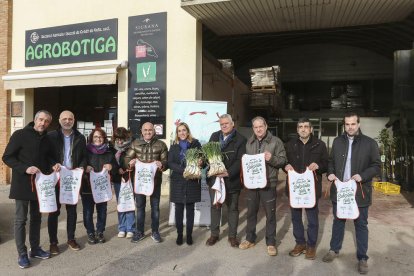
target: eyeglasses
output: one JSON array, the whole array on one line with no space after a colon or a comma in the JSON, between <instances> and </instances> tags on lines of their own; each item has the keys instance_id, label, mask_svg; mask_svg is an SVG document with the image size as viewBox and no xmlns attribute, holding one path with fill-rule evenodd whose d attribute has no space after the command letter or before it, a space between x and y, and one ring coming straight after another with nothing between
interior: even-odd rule
<instances>
[{"instance_id":1,"label":"eyeglasses","mask_svg":"<svg viewBox=\"0 0 414 276\"><path fill-rule=\"evenodd\" d=\"M94 139L104 139L104 137L100 136L93 136Z\"/></svg>"}]
</instances>

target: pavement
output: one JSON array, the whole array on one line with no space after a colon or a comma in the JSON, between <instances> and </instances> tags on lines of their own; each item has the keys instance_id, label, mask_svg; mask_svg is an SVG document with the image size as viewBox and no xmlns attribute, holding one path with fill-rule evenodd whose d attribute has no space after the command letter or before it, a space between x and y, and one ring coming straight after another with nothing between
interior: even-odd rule
<instances>
[{"instance_id":1,"label":"pavement","mask_svg":"<svg viewBox=\"0 0 414 276\"><path fill-rule=\"evenodd\" d=\"M150 214L148 205L146 216L146 238L137 244L131 243L129 239L117 238L117 220L115 199L109 203L107 225L105 233L107 243L92 245L87 244L86 232L82 220L82 206L78 205L77 240L82 250L75 252L66 246L66 212L64 206L59 221L58 232L61 254L47 260L31 259L32 265L29 269L20 269L17 264L17 256L13 233L14 202L8 198L9 186L0 186L0 275L218 275L358 275L353 221L347 221L345 236L340 256L331 263L322 262L323 255L328 251L332 224L332 208L328 198L323 198L319 201L320 217L319 237L316 260L306 260L303 255L291 258L287 253L296 245L293 237L289 206L287 198L284 194L284 181L280 180L278 188L277 211L277 239L278 255L274 257L268 256L264 239L265 219L263 211L259 212L257 231L258 238L256 246L247 250L231 248L227 240L227 224L223 225L219 243L212 247L206 247L205 242L210 235L208 227L195 227L193 235L194 245L175 245L176 236L175 227L168 225L169 199L165 194L161 199L160 232L164 242L155 244L150 237ZM370 275L414 275L414 193L403 192L398 195L385 195L374 191L374 200L369 212L369 247L368 251ZM246 212L244 192L240 199L239 239L245 238L246 220ZM47 215L42 215L41 246L45 249L49 249L47 229ZM324 190L328 188L329 183L324 183Z\"/></svg>"}]
</instances>

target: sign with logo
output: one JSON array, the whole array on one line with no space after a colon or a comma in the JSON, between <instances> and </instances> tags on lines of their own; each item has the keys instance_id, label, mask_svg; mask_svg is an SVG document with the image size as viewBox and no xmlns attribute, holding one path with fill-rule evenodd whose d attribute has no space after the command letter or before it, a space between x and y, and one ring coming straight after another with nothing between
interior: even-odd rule
<instances>
[{"instance_id":1,"label":"sign with logo","mask_svg":"<svg viewBox=\"0 0 414 276\"><path fill-rule=\"evenodd\" d=\"M25 66L29 67L59 64L63 64L117 59L118 41L117 43L118 19L105 20L39 29L30 30L26 31L25 50Z\"/></svg>"},{"instance_id":2,"label":"sign with logo","mask_svg":"<svg viewBox=\"0 0 414 276\"><path fill-rule=\"evenodd\" d=\"M129 17L128 47L129 47L128 53L129 69L130 74L128 96L128 125L135 137L141 135L140 129L142 124L146 122L152 122L156 128L156 135L161 138L166 138L165 128L166 122L166 40L167 28L166 23L167 17L167 13L157 13L145 15Z\"/></svg>"}]
</instances>

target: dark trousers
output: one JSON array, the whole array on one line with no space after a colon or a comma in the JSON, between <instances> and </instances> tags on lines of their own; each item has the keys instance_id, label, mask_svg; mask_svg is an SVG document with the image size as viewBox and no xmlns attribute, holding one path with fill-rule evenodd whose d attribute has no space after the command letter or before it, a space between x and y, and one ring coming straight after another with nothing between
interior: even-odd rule
<instances>
[{"instance_id":1,"label":"dark trousers","mask_svg":"<svg viewBox=\"0 0 414 276\"><path fill-rule=\"evenodd\" d=\"M91 234L95 233L95 227L93 221L93 217L95 206L96 206L97 215L96 232L98 233L102 233L105 231L107 214L107 202L95 204L92 194L82 194L83 214L84 225L87 231L87 234Z\"/></svg>"},{"instance_id":2,"label":"dark trousers","mask_svg":"<svg viewBox=\"0 0 414 276\"><path fill-rule=\"evenodd\" d=\"M227 205L228 211L228 222L229 228L228 237L236 238L237 234L237 231L239 216L238 204L240 192L236 192L234 193L226 194L225 204ZM211 207L211 223L210 227L211 231L211 236L219 237L220 231L221 210L221 206L217 206L213 205L213 203L215 192L214 190L210 189Z\"/></svg>"},{"instance_id":3,"label":"dark trousers","mask_svg":"<svg viewBox=\"0 0 414 276\"><path fill-rule=\"evenodd\" d=\"M247 199L247 217L246 238L249 242L254 243L257 237L256 235L257 215L259 210L260 202L263 207L265 211L266 217L266 245L275 245L276 237L276 216L275 212L276 206L276 188L267 187L262 189L247 189L246 197Z\"/></svg>"},{"instance_id":4,"label":"dark trousers","mask_svg":"<svg viewBox=\"0 0 414 276\"><path fill-rule=\"evenodd\" d=\"M14 233L17 250L19 255L26 254L27 252L27 248L25 244L26 240L26 224L29 206L30 206L30 213L29 236L29 240L31 249L35 249L39 248L40 238L41 218L41 214L39 211L39 206L38 201L30 200L15 200L15 205L16 207L15 212L14 229Z\"/></svg>"},{"instance_id":5,"label":"dark trousers","mask_svg":"<svg viewBox=\"0 0 414 276\"><path fill-rule=\"evenodd\" d=\"M67 238L69 242L69 240L73 240L75 239L75 235L77 216L77 205L66 205L67 219ZM58 244L57 231L58 233L58 218L60 214L61 205L57 198L58 206L58 210L55 212L49 214L48 219L48 230L50 242L52 244ZM56 196L59 197L59 195Z\"/></svg>"},{"instance_id":6,"label":"dark trousers","mask_svg":"<svg viewBox=\"0 0 414 276\"><path fill-rule=\"evenodd\" d=\"M368 207L358 207L360 214L358 218L354 220L357 248L357 259L360 260L364 259L367 260L368 258L367 254L368 246ZM338 253L341 249L344 236L345 227L346 219L338 219L336 215L337 205L334 201L333 203L333 213L334 217L332 229L332 237L330 243L330 249Z\"/></svg>"},{"instance_id":7,"label":"dark trousers","mask_svg":"<svg viewBox=\"0 0 414 276\"><path fill-rule=\"evenodd\" d=\"M318 216L318 203L316 203L315 207L311 208L304 208L306 213L308 222L307 231L307 237L308 239L307 244L304 233L304 227L302 219L302 208L291 208L291 213L293 229L293 234L295 238L296 244L302 244L300 245L306 244L310 247L315 247L317 242L319 225Z\"/></svg>"},{"instance_id":8,"label":"dark trousers","mask_svg":"<svg viewBox=\"0 0 414 276\"><path fill-rule=\"evenodd\" d=\"M189 203L185 204L181 203L175 203L175 221L177 230L177 234L182 235L183 233L183 224L184 208L185 206L186 214L186 234L187 236L191 236L193 231L194 219L194 203Z\"/></svg>"},{"instance_id":9,"label":"dark trousers","mask_svg":"<svg viewBox=\"0 0 414 276\"><path fill-rule=\"evenodd\" d=\"M151 226L152 232L159 232L159 226L160 208L159 210L160 199L161 185L155 185L153 194L150 196L151 214ZM136 214L137 223L136 221L137 228L137 232L144 233L145 216L146 196L138 194L135 198L136 202L137 216Z\"/></svg>"}]
</instances>

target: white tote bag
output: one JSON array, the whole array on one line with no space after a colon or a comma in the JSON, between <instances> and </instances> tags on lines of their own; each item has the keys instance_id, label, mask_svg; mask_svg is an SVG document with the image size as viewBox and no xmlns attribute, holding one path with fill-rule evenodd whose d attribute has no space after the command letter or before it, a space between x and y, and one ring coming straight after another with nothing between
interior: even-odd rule
<instances>
[{"instance_id":1,"label":"white tote bag","mask_svg":"<svg viewBox=\"0 0 414 276\"><path fill-rule=\"evenodd\" d=\"M60 203L63 204L75 205L78 203L80 190L82 181L83 169L78 168L70 170L63 166L62 165L59 174L59 181L60 185L59 198Z\"/></svg>"},{"instance_id":2,"label":"white tote bag","mask_svg":"<svg viewBox=\"0 0 414 276\"><path fill-rule=\"evenodd\" d=\"M242 160L243 182L246 188L251 189L263 188L266 187L267 181L266 173L265 154L261 153L262 154L250 155L247 154L243 155Z\"/></svg>"},{"instance_id":3,"label":"white tote bag","mask_svg":"<svg viewBox=\"0 0 414 276\"><path fill-rule=\"evenodd\" d=\"M122 177L121 183L118 200L117 207L117 211L119 212L123 212L134 211L135 209L135 204L133 190L131 182L131 180L125 181Z\"/></svg>"},{"instance_id":4,"label":"white tote bag","mask_svg":"<svg viewBox=\"0 0 414 276\"><path fill-rule=\"evenodd\" d=\"M289 194L290 204L292 208L312 208L316 205L316 201L315 180L313 172L307 168L305 172L301 174L296 172L293 170L288 170L288 176Z\"/></svg>"},{"instance_id":5,"label":"white tote bag","mask_svg":"<svg viewBox=\"0 0 414 276\"><path fill-rule=\"evenodd\" d=\"M112 198L112 192L110 176L108 171L104 168L101 172L97 172L91 171L90 174L90 181L93 198L95 203L101 203L110 201Z\"/></svg>"},{"instance_id":6,"label":"white tote bag","mask_svg":"<svg viewBox=\"0 0 414 276\"><path fill-rule=\"evenodd\" d=\"M140 194L148 196L151 196L154 190L154 180L157 169L157 166L155 162L148 163L144 163L137 160L135 166L134 189L135 194Z\"/></svg>"},{"instance_id":7,"label":"white tote bag","mask_svg":"<svg viewBox=\"0 0 414 276\"><path fill-rule=\"evenodd\" d=\"M36 173L35 182L35 186L38 198L39 205L39 209L40 213L51 213L57 211L57 205L55 187L59 178L55 172L49 175L45 175L40 172Z\"/></svg>"},{"instance_id":8,"label":"white tote bag","mask_svg":"<svg viewBox=\"0 0 414 276\"><path fill-rule=\"evenodd\" d=\"M224 180L222 177L216 177L216 179L214 185L210 188L212 189L216 192L215 193L213 201L213 205L219 204L223 204L225 202L226 194L226 190Z\"/></svg>"},{"instance_id":9,"label":"white tote bag","mask_svg":"<svg viewBox=\"0 0 414 276\"><path fill-rule=\"evenodd\" d=\"M337 217L341 219L355 219L359 217L359 210L356 202L355 195L357 190L357 186L356 181L352 179L346 182L342 182L336 179L335 183L337 190Z\"/></svg>"}]
</instances>

